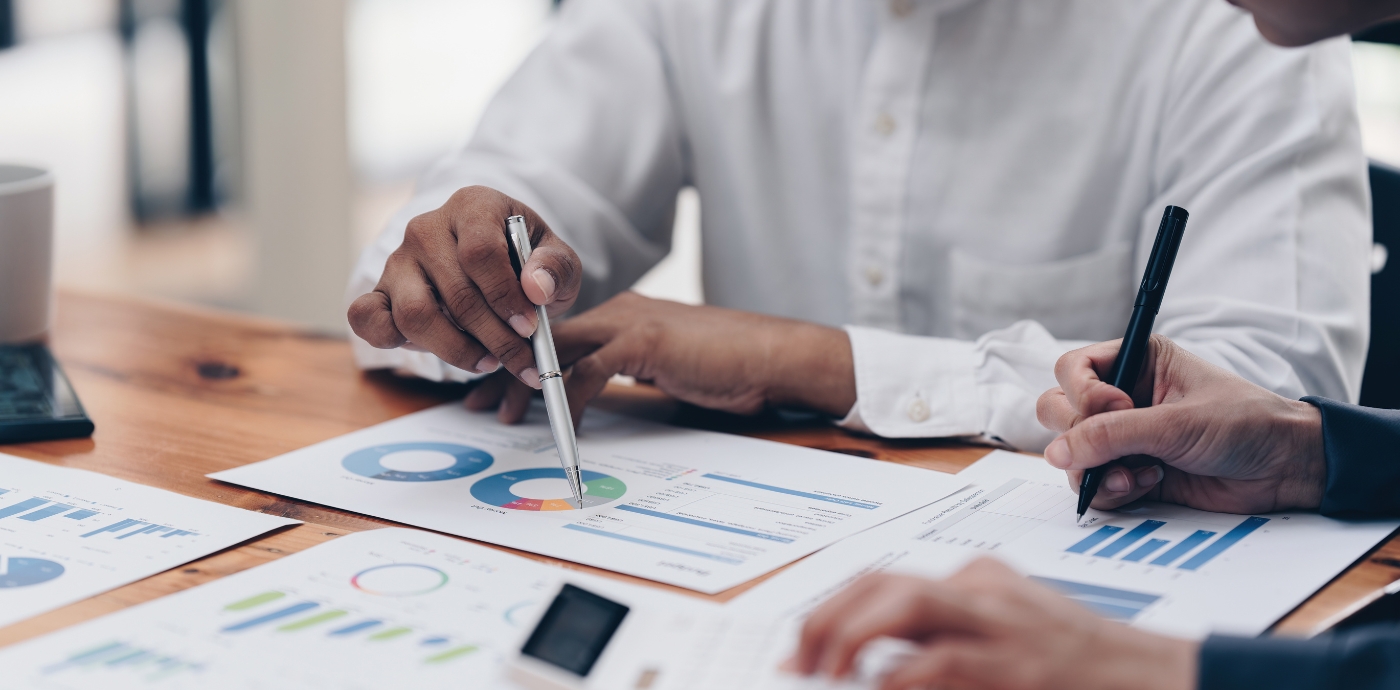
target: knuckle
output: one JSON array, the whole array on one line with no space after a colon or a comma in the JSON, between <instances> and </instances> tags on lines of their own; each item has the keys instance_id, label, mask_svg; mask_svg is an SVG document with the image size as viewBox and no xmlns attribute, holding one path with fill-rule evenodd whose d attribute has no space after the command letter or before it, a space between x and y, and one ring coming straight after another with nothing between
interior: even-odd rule
<instances>
[{"instance_id":1,"label":"knuckle","mask_svg":"<svg viewBox=\"0 0 1400 690\"><path fill-rule=\"evenodd\" d=\"M459 283L452 286L447 290L440 293L440 297L450 312L460 321L463 317L474 318L474 312L480 308L480 302L475 291L464 284Z\"/></svg>"},{"instance_id":2,"label":"knuckle","mask_svg":"<svg viewBox=\"0 0 1400 690\"><path fill-rule=\"evenodd\" d=\"M533 354L526 341L517 337L506 341L498 347L491 348L494 354L509 367L513 365L523 365L532 361Z\"/></svg>"},{"instance_id":3,"label":"knuckle","mask_svg":"<svg viewBox=\"0 0 1400 690\"><path fill-rule=\"evenodd\" d=\"M393 309L394 321L404 327L414 330L425 328L437 312L437 305L430 300L425 298L412 298L395 305Z\"/></svg>"},{"instance_id":4,"label":"knuckle","mask_svg":"<svg viewBox=\"0 0 1400 690\"><path fill-rule=\"evenodd\" d=\"M483 238L476 238L460 246L458 256L463 267L468 269L492 265L504 259L500 254L500 247L493 242L488 241Z\"/></svg>"}]
</instances>

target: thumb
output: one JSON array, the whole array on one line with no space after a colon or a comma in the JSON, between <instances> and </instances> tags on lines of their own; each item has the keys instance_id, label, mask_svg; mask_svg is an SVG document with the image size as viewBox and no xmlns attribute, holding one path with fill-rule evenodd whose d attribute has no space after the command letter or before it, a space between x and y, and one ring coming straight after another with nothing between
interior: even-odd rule
<instances>
[{"instance_id":1,"label":"thumb","mask_svg":"<svg viewBox=\"0 0 1400 690\"><path fill-rule=\"evenodd\" d=\"M537 305L548 305L550 315L561 313L573 306L581 291L582 269L580 259L572 248L551 232L544 229L521 272L521 283L528 300Z\"/></svg>"},{"instance_id":2,"label":"thumb","mask_svg":"<svg viewBox=\"0 0 1400 690\"><path fill-rule=\"evenodd\" d=\"M1067 470L1081 470L1100 466L1117 459L1133 455L1149 455L1170 463L1176 452L1176 441L1183 430L1174 422L1176 415L1169 405L1102 413L1085 419L1053 441L1045 450L1046 461L1055 467Z\"/></svg>"}]
</instances>

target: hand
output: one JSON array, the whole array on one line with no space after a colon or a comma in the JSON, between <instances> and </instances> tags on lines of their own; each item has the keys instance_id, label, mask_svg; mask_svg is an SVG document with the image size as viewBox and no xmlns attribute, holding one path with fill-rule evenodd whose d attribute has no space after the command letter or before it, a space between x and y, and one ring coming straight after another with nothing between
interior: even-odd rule
<instances>
[{"instance_id":1,"label":"hand","mask_svg":"<svg viewBox=\"0 0 1400 690\"><path fill-rule=\"evenodd\" d=\"M1027 580L999 562L986 558L975 561L944 581L881 573L864 577L828 601L807 619L792 666L805 675L823 672L840 679L851 672L860 648L878 637L894 637L917 643L921 649L881 678L880 690L900 690L931 687L984 688L998 690L1096 690L1100 689L1187 690L1195 687L1197 644L1188 641L1154 635L1108 621L1052 591Z\"/></svg>"},{"instance_id":2,"label":"hand","mask_svg":"<svg viewBox=\"0 0 1400 690\"><path fill-rule=\"evenodd\" d=\"M552 326L562 367L572 367L565 378L570 408L577 425L587 403L599 394L613 374L624 374L654 385L677 399L704 407L743 414L755 413L770 405L803 407L844 417L856 399L850 340L843 331L802 322L715 307L699 307L652 299L628 291L591 310ZM499 415L503 422L515 423L525 415L529 392L514 381L494 377L483 382L465 398L468 408L481 411L500 404Z\"/></svg>"},{"instance_id":3,"label":"hand","mask_svg":"<svg viewBox=\"0 0 1400 690\"><path fill-rule=\"evenodd\" d=\"M450 364L476 373L491 372L502 366L530 386L540 387L529 338L538 324L534 305L547 305L550 315L562 313L571 307L579 294L582 270L578 257L528 206L486 187L467 187L456 192L441 208L414 218L407 227L402 245L390 256L376 290L354 300L347 315L354 332L375 347L385 349L406 346L425 349ZM513 269L505 232L506 217L522 214L530 230L533 252L518 277Z\"/></svg>"},{"instance_id":4,"label":"hand","mask_svg":"<svg viewBox=\"0 0 1400 690\"><path fill-rule=\"evenodd\" d=\"M1218 512L1250 513L1292 509L1311 509L1320 506L1326 475L1319 411L1308 403L1286 399L1201 360L1163 336L1154 336L1135 392L1143 406L1136 409L1130 397L1103 380L1117 353L1119 341L1101 343L1067 353L1057 362L1056 376L1062 387L1045 392L1038 401L1038 418L1046 427L1063 433L1045 451L1047 462L1069 472L1070 485L1077 491L1082 471L1121 458L1130 458L1107 472L1092 506L1109 510L1143 497Z\"/></svg>"}]
</instances>

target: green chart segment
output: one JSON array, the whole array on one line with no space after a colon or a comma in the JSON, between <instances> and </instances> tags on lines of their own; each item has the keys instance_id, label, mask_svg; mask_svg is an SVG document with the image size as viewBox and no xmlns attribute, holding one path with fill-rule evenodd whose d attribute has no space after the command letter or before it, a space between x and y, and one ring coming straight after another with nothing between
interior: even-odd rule
<instances>
[{"instance_id":1,"label":"green chart segment","mask_svg":"<svg viewBox=\"0 0 1400 690\"><path fill-rule=\"evenodd\" d=\"M559 467L545 468L532 468L503 472L480 479L471 486L472 497L485 504L514 510L531 511L552 511L573 510L578 508L570 495L549 499L525 498L514 493L512 489L517 483L539 479L567 479L563 469ZM589 508L604 505L622 497L626 491L626 485L615 477L588 470L582 470L580 476L584 487L583 508Z\"/></svg>"},{"instance_id":2,"label":"green chart segment","mask_svg":"<svg viewBox=\"0 0 1400 690\"><path fill-rule=\"evenodd\" d=\"M279 633L293 633L305 630L324 629L326 637L337 638L357 637L371 643L383 643L418 636L417 647L438 649L420 660L427 664L443 664L471 655L480 649L476 644L452 644L453 638L444 635L415 636L414 628L406 626L386 626L385 621L373 619L350 620L326 628L320 626L352 615L350 611L342 609L321 610L322 606L319 602L305 601L288 604L282 600L287 597L286 592L271 590L229 603L222 608L226 611L237 612L249 611L251 617L224 626L219 630L224 633L237 633L256 628L270 628ZM74 666L72 659L64 667Z\"/></svg>"}]
</instances>

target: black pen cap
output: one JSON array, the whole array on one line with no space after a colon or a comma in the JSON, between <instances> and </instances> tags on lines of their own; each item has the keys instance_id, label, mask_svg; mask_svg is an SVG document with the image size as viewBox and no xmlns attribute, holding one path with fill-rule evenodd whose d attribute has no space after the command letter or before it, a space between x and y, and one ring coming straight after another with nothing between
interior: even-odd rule
<instances>
[{"instance_id":1,"label":"black pen cap","mask_svg":"<svg viewBox=\"0 0 1400 690\"><path fill-rule=\"evenodd\" d=\"M1143 292L1152 293L1159 293L1164 290L1171 273L1189 215L1185 209L1177 206L1168 206L1164 211L1149 259L1149 269L1145 272L1143 282L1140 287Z\"/></svg>"}]
</instances>

